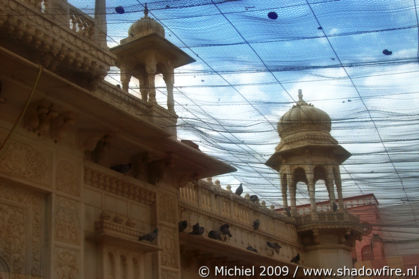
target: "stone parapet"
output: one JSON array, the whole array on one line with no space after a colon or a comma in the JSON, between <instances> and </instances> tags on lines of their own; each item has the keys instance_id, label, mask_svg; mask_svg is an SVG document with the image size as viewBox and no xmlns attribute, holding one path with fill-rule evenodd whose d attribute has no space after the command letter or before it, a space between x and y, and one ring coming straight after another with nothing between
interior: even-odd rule
<instances>
[{"instance_id":1,"label":"stone parapet","mask_svg":"<svg viewBox=\"0 0 419 279\"><path fill-rule=\"evenodd\" d=\"M115 58L109 51L107 47L100 47L96 33L100 31L96 27L93 19L65 1L49 1L39 0L35 1L25 0L0 0L0 31L8 34L8 38L0 39L0 45L16 50L21 55L36 63L42 64L47 68L86 87L95 87L98 81L103 80L109 69L110 65L114 65Z\"/></svg>"}]
</instances>

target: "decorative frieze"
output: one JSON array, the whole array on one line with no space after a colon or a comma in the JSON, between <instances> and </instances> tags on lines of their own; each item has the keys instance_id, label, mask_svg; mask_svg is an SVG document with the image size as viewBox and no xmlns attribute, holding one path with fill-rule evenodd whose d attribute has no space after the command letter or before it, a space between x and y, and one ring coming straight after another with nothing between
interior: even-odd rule
<instances>
[{"instance_id":1,"label":"decorative frieze","mask_svg":"<svg viewBox=\"0 0 419 279\"><path fill-rule=\"evenodd\" d=\"M111 193L129 199L142 203L149 205L154 204L156 200L156 193L152 191L146 189L138 185L121 179L115 176L101 172L90 167L86 167L84 173L84 179L85 183L91 186Z\"/></svg>"},{"instance_id":2,"label":"decorative frieze","mask_svg":"<svg viewBox=\"0 0 419 279\"><path fill-rule=\"evenodd\" d=\"M0 256L7 264L11 272L17 274L28 274L27 272L34 277L41 277L43 268L41 258L43 253L42 248L45 247L43 232L45 231L44 208L45 199L41 194L30 191L16 185L9 185L1 179L0 184Z\"/></svg>"},{"instance_id":3,"label":"decorative frieze","mask_svg":"<svg viewBox=\"0 0 419 279\"><path fill-rule=\"evenodd\" d=\"M159 227L160 241L160 245L162 249L161 256L161 262L163 266L175 268L179 268L179 250L178 245L177 228Z\"/></svg>"},{"instance_id":4,"label":"decorative frieze","mask_svg":"<svg viewBox=\"0 0 419 279\"><path fill-rule=\"evenodd\" d=\"M80 263L80 253L78 250L60 247L56 247L55 252L54 263L55 261L54 270L54 274L53 278L72 279L76 279L81 278Z\"/></svg>"},{"instance_id":5,"label":"decorative frieze","mask_svg":"<svg viewBox=\"0 0 419 279\"><path fill-rule=\"evenodd\" d=\"M178 203L176 197L176 196L163 193L159 195L159 205L158 207L159 221L162 221L170 223L177 223L178 219L177 213Z\"/></svg>"},{"instance_id":6,"label":"decorative frieze","mask_svg":"<svg viewBox=\"0 0 419 279\"><path fill-rule=\"evenodd\" d=\"M56 184L55 182L56 189L62 192L79 197L81 190L80 188L81 178L80 166L76 166L73 162L66 160L59 160L57 164L56 171Z\"/></svg>"},{"instance_id":7,"label":"decorative frieze","mask_svg":"<svg viewBox=\"0 0 419 279\"><path fill-rule=\"evenodd\" d=\"M72 244L79 245L81 240L81 229L80 210L80 206L78 202L64 197L57 196L55 204L55 240Z\"/></svg>"},{"instance_id":8,"label":"decorative frieze","mask_svg":"<svg viewBox=\"0 0 419 279\"><path fill-rule=\"evenodd\" d=\"M11 141L6 147L6 150L1 154L0 161L0 172L4 173L8 175L20 178L24 178L32 181L46 185L50 185L52 173L52 155L46 150L41 151L31 145L15 141Z\"/></svg>"}]
</instances>

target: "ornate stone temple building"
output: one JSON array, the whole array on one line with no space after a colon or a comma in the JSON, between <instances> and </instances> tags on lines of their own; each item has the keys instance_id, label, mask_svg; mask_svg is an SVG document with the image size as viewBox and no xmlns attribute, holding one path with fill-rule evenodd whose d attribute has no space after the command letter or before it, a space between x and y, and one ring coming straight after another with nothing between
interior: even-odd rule
<instances>
[{"instance_id":1,"label":"ornate stone temple building","mask_svg":"<svg viewBox=\"0 0 419 279\"><path fill-rule=\"evenodd\" d=\"M234 194L207 178L236 170L230 166L203 153L191 142L178 140L176 134L177 117L173 97L174 69L194 60L164 38L164 28L147 15L133 24L126 39L113 49L106 46L106 6L104 0L97 0L94 19L62 0L0 0L0 278L45 278L68 279L92 278L121 279L148 278L161 279L199 278L198 267L205 265L213 272L215 267L282 266L282 275L292 277L297 265L308 267L326 267L351 266L351 250L363 229L357 218L347 213L343 207L339 165L350 156L330 135L331 124L328 115L308 104L302 99L282 117L278 126L281 142L267 164L279 172L282 186L284 205L291 205L290 214L279 213L254 200ZM310 192L311 214L300 215L296 212L296 182L306 183ZM330 197L330 211L316 212L315 184L318 179L325 179ZM167 106L157 105L154 77L162 73L167 86ZM122 88L106 82L104 78L111 66L120 66ZM142 99L128 93L131 75L139 79ZM339 208L335 205L335 188L337 192Z\"/></svg>"}]
</instances>

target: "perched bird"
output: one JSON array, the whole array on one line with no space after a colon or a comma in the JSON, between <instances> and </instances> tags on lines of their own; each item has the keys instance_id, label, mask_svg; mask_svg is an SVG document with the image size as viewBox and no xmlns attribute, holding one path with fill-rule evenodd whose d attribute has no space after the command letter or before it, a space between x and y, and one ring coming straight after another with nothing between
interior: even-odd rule
<instances>
[{"instance_id":1,"label":"perched bird","mask_svg":"<svg viewBox=\"0 0 419 279\"><path fill-rule=\"evenodd\" d=\"M236 189L235 194L239 196L242 196L240 195L244 192L243 191L242 183L240 183L239 187Z\"/></svg>"},{"instance_id":2,"label":"perched bird","mask_svg":"<svg viewBox=\"0 0 419 279\"><path fill-rule=\"evenodd\" d=\"M224 235L228 235L229 237L233 237L232 236L229 229L229 224L224 224L220 226L220 232Z\"/></svg>"},{"instance_id":3,"label":"perched bird","mask_svg":"<svg viewBox=\"0 0 419 279\"><path fill-rule=\"evenodd\" d=\"M156 228L153 232L140 236L139 239L140 241L144 240L147 241L152 242L157 238L158 232L158 228Z\"/></svg>"},{"instance_id":4,"label":"perched bird","mask_svg":"<svg viewBox=\"0 0 419 279\"><path fill-rule=\"evenodd\" d=\"M192 229L192 233L191 231L190 234L197 235L202 235L204 232L204 227L200 226L199 223L195 223L197 224L193 225Z\"/></svg>"},{"instance_id":5,"label":"perched bird","mask_svg":"<svg viewBox=\"0 0 419 279\"><path fill-rule=\"evenodd\" d=\"M258 230L260 225L260 221L261 220L257 219L253 221L253 228L254 230Z\"/></svg>"},{"instance_id":6,"label":"perched bird","mask_svg":"<svg viewBox=\"0 0 419 279\"><path fill-rule=\"evenodd\" d=\"M211 230L208 234L208 237L212 239L218 240L222 240L221 233L218 231Z\"/></svg>"},{"instance_id":7,"label":"perched bird","mask_svg":"<svg viewBox=\"0 0 419 279\"><path fill-rule=\"evenodd\" d=\"M250 201L251 201L255 203L259 201L259 199L257 195L252 195L249 197Z\"/></svg>"},{"instance_id":8,"label":"perched bird","mask_svg":"<svg viewBox=\"0 0 419 279\"><path fill-rule=\"evenodd\" d=\"M281 247L278 243L275 242L275 243L267 241L266 244L267 242L267 246L275 250L276 253L279 254L279 251Z\"/></svg>"},{"instance_id":9,"label":"perched bird","mask_svg":"<svg viewBox=\"0 0 419 279\"><path fill-rule=\"evenodd\" d=\"M289 217L291 217L291 213L289 208L287 208L289 207L285 208L286 215Z\"/></svg>"},{"instance_id":10,"label":"perched bird","mask_svg":"<svg viewBox=\"0 0 419 279\"><path fill-rule=\"evenodd\" d=\"M257 249L256 249L253 247L249 245L246 249L253 252L257 253L258 252Z\"/></svg>"},{"instance_id":11,"label":"perched bird","mask_svg":"<svg viewBox=\"0 0 419 279\"><path fill-rule=\"evenodd\" d=\"M111 169L120 173L125 174L129 172L132 167L132 164L130 163L126 164L122 164L114 165L110 167Z\"/></svg>"},{"instance_id":12,"label":"perched bird","mask_svg":"<svg viewBox=\"0 0 419 279\"><path fill-rule=\"evenodd\" d=\"M187 223L188 224L186 220L182 220L184 221L180 221L178 224L178 226L179 232L183 232L187 227Z\"/></svg>"},{"instance_id":13,"label":"perched bird","mask_svg":"<svg viewBox=\"0 0 419 279\"><path fill-rule=\"evenodd\" d=\"M300 260L300 257L299 252L296 256L291 259L291 262L297 264L298 264Z\"/></svg>"},{"instance_id":14,"label":"perched bird","mask_svg":"<svg viewBox=\"0 0 419 279\"><path fill-rule=\"evenodd\" d=\"M336 203L334 202L333 201L332 208L334 212L336 212L338 208Z\"/></svg>"}]
</instances>

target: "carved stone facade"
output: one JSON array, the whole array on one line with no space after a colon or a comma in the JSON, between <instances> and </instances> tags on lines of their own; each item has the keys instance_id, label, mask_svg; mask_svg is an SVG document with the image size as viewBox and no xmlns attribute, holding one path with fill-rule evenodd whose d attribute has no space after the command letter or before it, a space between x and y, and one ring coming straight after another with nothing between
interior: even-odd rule
<instances>
[{"instance_id":1,"label":"carved stone facade","mask_svg":"<svg viewBox=\"0 0 419 279\"><path fill-rule=\"evenodd\" d=\"M42 194L31 191L21 186L6 180L0 179L0 256L7 266L13 278L19 278L28 275L39 278L45 276L45 263L46 259L44 257L46 241L44 234L46 229L45 210L45 198Z\"/></svg>"},{"instance_id":2,"label":"carved stone facade","mask_svg":"<svg viewBox=\"0 0 419 279\"><path fill-rule=\"evenodd\" d=\"M71 279L76 279L80 278L81 273L80 266L80 254L78 250L71 249L62 247L57 247L55 251L56 255L55 254L54 273L54 278Z\"/></svg>"},{"instance_id":3,"label":"carved stone facade","mask_svg":"<svg viewBox=\"0 0 419 279\"><path fill-rule=\"evenodd\" d=\"M59 160L56 166L57 170L56 171L56 184L55 182L56 189L67 194L72 195L79 197L81 193L81 167L75 163L68 160Z\"/></svg>"},{"instance_id":4,"label":"carved stone facade","mask_svg":"<svg viewBox=\"0 0 419 279\"><path fill-rule=\"evenodd\" d=\"M80 245L81 237L81 229L80 206L78 202L64 197L56 196L54 220L55 224L55 240L63 242L76 245Z\"/></svg>"},{"instance_id":5,"label":"carved stone facade","mask_svg":"<svg viewBox=\"0 0 419 279\"><path fill-rule=\"evenodd\" d=\"M342 251L337 245L344 246L345 259L340 263L349 266L347 256L359 229L358 223L341 208L339 212L308 216L287 215L267 208L264 203L254 202L222 189L219 184L205 183L201 179L234 171L232 167L204 154L194 144L177 141L173 93L174 76L172 70L193 60L161 36L161 31L141 37L151 20L146 18L136 23L128 39L113 51L120 57L117 64L130 69L125 74L147 79L140 82L143 100L128 94L129 76L123 76L123 90L103 80L110 65L114 65L114 57L106 46L106 0L96 0L95 20L62 0L0 0L0 31L5 34L0 40L0 141L0 278L73 279L101 278L106 279L186 279L197 278L195 267L205 264L260 265L280 265L295 268L292 257L301 254L301 264L323 265L331 257L326 237L339 230L339 238L330 251ZM297 135L287 128L287 139L277 147L281 157L284 145L299 149L299 141L312 145L324 140L336 147L336 143L328 133L329 126L317 123L321 133ZM168 89L167 110L155 103L154 75L162 73ZM334 168L321 174L335 184L341 201L341 182L338 170L339 160L335 160ZM232 237L210 238L210 231L221 231L220 226L228 224ZM275 157L271 165L282 173L287 171L279 166L281 160ZM39 83L34 82L41 65L46 66ZM292 189L299 176L283 187ZM321 177L312 172L308 182ZM295 195L291 194L291 206L295 209ZM314 188L310 187L310 198L314 202ZM309 156L304 152L293 157ZM284 201L289 199L284 188ZM299 106L309 106L301 100ZM257 219L260 223L256 229L254 224ZM349 154L341 153L340 160ZM199 229L192 233L195 224ZM318 255L320 262L313 260Z\"/></svg>"},{"instance_id":6,"label":"carved stone facade","mask_svg":"<svg viewBox=\"0 0 419 279\"><path fill-rule=\"evenodd\" d=\"M40 150L32 145L18 141L13 141L8 145L2 154L0 154L0 172L14 177L23 178L27 180L42 184L44 186L50 187L52 176L52 154L47 151L49 150Z\"/></svg>"}]
</instances>

